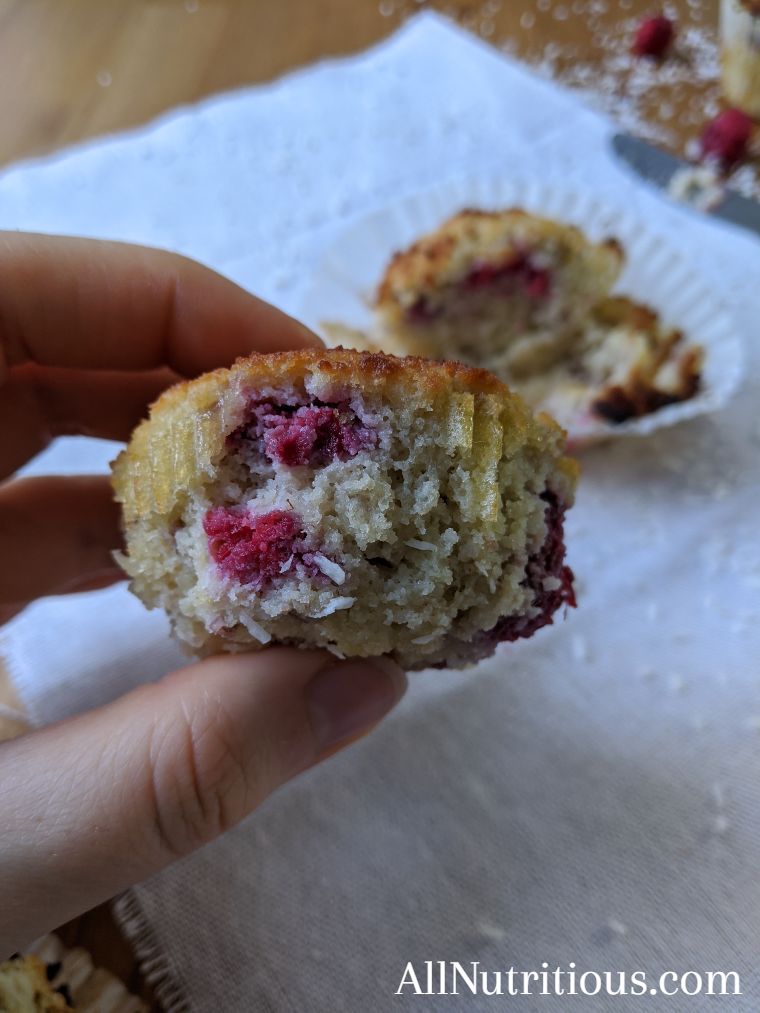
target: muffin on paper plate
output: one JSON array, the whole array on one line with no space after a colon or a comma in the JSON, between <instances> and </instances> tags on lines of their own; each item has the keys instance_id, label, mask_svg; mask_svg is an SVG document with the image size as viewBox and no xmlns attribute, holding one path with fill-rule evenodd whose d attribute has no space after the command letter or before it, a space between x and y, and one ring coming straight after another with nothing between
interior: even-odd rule
<instances>
[{"instance_id":1,"label":"muffin on paper plate","mask_svg":"<svg viewBox=\"0 0 760 1013\"><path fill-rule=\"evenodd\" d=\"M535 418L523 402L490 373L456 364L336 349L257 355L173 388L161 396L114 465L114 487L123 512L127 552L121 559L134 591L148 606L166 609L177 636L198 654L257 649L269 643L326 648L341 656L391 655L406 668L465 665L492 654L499 642L529 636L574 600L572 573L564 563L563 517L573 500L577 466L563 455L565 434L548 416Z\"/></svg>"},{"instance_id":2,"label":"muffin on paper plate","mask_svg":"<svg viewBox=\"0 0 760 1013\"><path fill-rule=\"evenodd\" d=\"M374 325L366 333L332 322L322 326L331 341L356 347L425 355L438 359L456 358L470 365L492 370L535 410L549 411L576 441L606 425L609 431L623 422L650 414L665 406L692 399L702 388L703 349L685 341L682 332L664 326L654 311L627 298L610 294L624 261L622 246L612 239L593 244L579 229L513 209L499 212L464 210L392 257L379 284L374 307Z\"/></svg>"}]
</instances>

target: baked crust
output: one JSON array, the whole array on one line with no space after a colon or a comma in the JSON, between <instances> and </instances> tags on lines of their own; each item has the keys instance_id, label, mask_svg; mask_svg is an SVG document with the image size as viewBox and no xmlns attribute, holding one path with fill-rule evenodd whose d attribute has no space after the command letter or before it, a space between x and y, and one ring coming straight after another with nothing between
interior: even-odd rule
<instances>
[{"instance_id":1,"label":"baked crust","mask_svg":"<svg viewBox=\"0 0 760 1013\"><path fill-rule=\"evenodd\" d=\"M179 492L222 451L225 438L240 420L244 392L288 383L301 386L307 377L317 378L326 388L360 387L367 393L377 393L398 406L423 395L441 416L452 411L446 396L453 394L483 395L492 398L500 411L509 410L511 439L523 442L529 431L537 436L542 431L546 443L563 441L565 431L547 414L536 421L522 399L489 371L455 362L439 362L412 356L398 357L379 352L363 352L340 348L325 350L305 349L278 353L258 354L237 360L235 364L171 386L150 408L150 417L135 429L128 447L117 458L113 466L113 485L127 524L148 512L166 513L174 509ZM568 460L562 467L568 475L575 474L575 463Z\"/></svg>"}]
</instances>

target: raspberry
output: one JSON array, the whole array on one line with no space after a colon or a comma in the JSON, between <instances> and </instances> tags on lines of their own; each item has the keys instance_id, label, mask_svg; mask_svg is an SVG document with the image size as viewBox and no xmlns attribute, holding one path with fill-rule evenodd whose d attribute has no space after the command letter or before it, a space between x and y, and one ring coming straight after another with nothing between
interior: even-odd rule
<instances>
[{"instance_id":1,"label":"raspberry","mask_svg":"<svg viewBox=\"0 0 760 1013\"><path fill-rule=\"evenodd\" d=\"M525 262L525 258L518 254L503 264L476 263L464 280L463 284L468 288L475 289L488 286L504 278L513 276L523 269Z\"/></svg>"},{"instance_id":2,"label":"raspberry","mask_svg":"<svg viewBox=\"0 0 760 1013\"><path fill-rule=\"evenodd\" d=\"M675 25L670 19L663 15L656 15L646 19L640 23L637 29L632 46L632 52L638 57L650 57L654 59L659 59L663 57L670 46L675 36Z\"/></svg>"},{"instance_id":3,"label":"raspberry","mask_svg":"<svg viewBox=\"0 0 760 1013\"><path fill-rule=\"evenodd\" d=\"M263 445L266 457L291 467L302 465L318 466L324 465L337 458L345 460L355 456L363 449L368 449L375 444L375 434L362 425L352 413L343 413L332 407L310 406L300 408L291 416L270 416L265 418L266 429L263 438Z\"/></svg>"},{"instance_id":4,"label":"raspberry","mask_svg":"<svg viewBox=\"0 0 760 1013\"><path fill-rule=\"evenodd\" d=\"M549 270L535 266L529 254L517 252L506 261L499 264L487 262L476 262L466 276L457 284L462 290L471 291L497 286L503 283L507 294L511 294L519 285L529 298L537 301L545 299L550 293L552 276ZM423 324L435 319L441 313L441 308L432 308L426 296L420 296L417 300L406 312L406 317L410 322Z\"/></svg>"},{"instance_id":5,"label":"raspberry","mask_svg":"<svg viewBox=\"0 0 760 1013\"><path fill-rule=\"evenodd\" d=\"M464 280L463 285L469 289L477 289L494 284L506 279L515 279L519 281L530 298L538 300L545 298L549 293L551 286L551 274L548 270L535 266L528 255L516 254L511 259L500 265L486 263L476 264Z\"/></svg>"},{"instance_id":6,"label":"raspberry","mask_svg":"<svg viewBox=\"0 0 760 1013\"><path fill-rule=\"evenodd\" d=\"M268 459L290 467L302 466L321 467L336 459L347 460L364 450L372 449L377 443L377 434L362 423L350 408L318 404L299 407L266 403L253 403L250 421L230 437L230 443L234 446L242 442L255 441Z\"/></svg>"},{"instance_id":7,"label":"raspberry","mask_svg":"<svg viewBox=\"0 0 760 1013\"><path fill-rule=\"evenodd\" d=\"M716 160L724 170L729 170L745 157L754 125L752 119L744 112L735 108L729 108L719 114L706 126L701 139L701 156L703 160Z\"/></svg>"},{"instance_id":8,"label":"raspberry","mask_svg":"<svg viewBox=\"0 0 760 1013\"><path fill-rule=\"evenodd\" d=\"M551 276L549 271L540 268L530 267L525 273L524 280L525 288L527 293L532 299L539 300L546 298L549 294L551 286Z\"/></svg>"},{"instance_id":9,"label":"raspberry","mask_svg":"<svg viewBox=\"0 0 760 1013\"><path fill-rule=\"evenodd\" d=\"M478 645L483 651L483 658L491 654L496 644L529 637L537 630L553 623L554 613L564 605L575 607L574 575L571 569L565 565L564 518L566 508L552 491L548 490L540 496L547 504L545 515L547 535L542 547L530 557L526 569L526 575L523 585L534 590L533 607L540 610L537 616L512 616L503 618L490 630L480 634ZM548 589L544 586L545 578L554 578L560 583L556 588Z\"/></svg>"},{"instance_id":10,"label":"raspberry","mask_svg":"<svg viewBox=\"0 0 760 1013\"><path fill-rule=\"evenodd\" d=\"M211 557L223 574L245 585L252 585L259 591L279 573L282 566L294 552L294 545L302 531L301 519L294 513L275 509L265 514L255 515L242 508L216 507L208 511L203 522Z\"/></svg>"}]
</instances>

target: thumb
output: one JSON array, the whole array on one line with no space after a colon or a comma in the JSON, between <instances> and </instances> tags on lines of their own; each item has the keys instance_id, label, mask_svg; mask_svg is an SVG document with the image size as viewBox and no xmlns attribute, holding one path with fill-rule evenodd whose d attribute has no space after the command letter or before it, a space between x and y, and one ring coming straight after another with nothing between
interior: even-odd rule
<instances>
[{"instance_id":1,"label":"thumb","mask_svg":"<svg viewBox=\"0 0 760 1013\"><path fill-rule=\"evenodd\" d=\"M155 872L218 835L243 818L281 784L349 742L380 720L402 696L407 682L401 670L385 659L338 662L329 654L274 647L261 653L212 658L171 674L155 685L143 687L107 706L0 745L0 811L3 815L0 885L4 915L0 929L0 956Z\"/></svg>"}]
</instances>

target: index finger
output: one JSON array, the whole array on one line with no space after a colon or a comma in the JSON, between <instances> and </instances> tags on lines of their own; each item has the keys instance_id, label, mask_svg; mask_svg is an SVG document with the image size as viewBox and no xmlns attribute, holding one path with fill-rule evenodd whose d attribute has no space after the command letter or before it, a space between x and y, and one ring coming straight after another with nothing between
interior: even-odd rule
<instances>
[{"instance_id":1,"label":"index finger","mask_svg":"<svg viewBox=\"0 0 760 1013\"><path fill-rule=\"evenodd\" d=\"M165 365L182 375L190 376L225 365L253 351L277 351L300 346L319 346L319 339L300 323L199 263L166 251L112 242L5 232L0 234L0 376L5 368L31 361L43 366L103 370L149 370Z\"/></svg>"}]
</instances>

